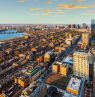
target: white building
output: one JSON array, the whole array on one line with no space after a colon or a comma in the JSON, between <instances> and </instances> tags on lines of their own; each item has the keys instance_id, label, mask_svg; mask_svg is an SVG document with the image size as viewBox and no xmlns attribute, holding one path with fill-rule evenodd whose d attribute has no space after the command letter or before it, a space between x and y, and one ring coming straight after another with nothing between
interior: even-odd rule
<instances>
[{"instance_id":1,"label":"white building","mask_svg":"<svg viewBox=\"0 0 95 97\"><path fill-rule=\"evenodd\" d=\"M83 91L84 89L84 79L80 79L73 77L70 79L70 81L67 87L66 92L65 92L63 97L83 97L84 93Z\"/></svg>"}]
</instances>

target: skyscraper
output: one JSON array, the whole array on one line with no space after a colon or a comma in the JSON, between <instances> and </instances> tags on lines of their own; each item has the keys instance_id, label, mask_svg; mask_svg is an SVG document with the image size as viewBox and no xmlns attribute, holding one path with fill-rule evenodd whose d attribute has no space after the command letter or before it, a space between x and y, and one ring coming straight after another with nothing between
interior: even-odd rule
<instances>
[{"instance_id":1,"label":"skyscraper","mask_svg":"<svg viewBox=\"0 0 95 97\"><path fill-rule=\"evenodd\" d=\"M86 29L87 27L86 23L83 23L82 26L82 28Z\"/></svg>"},{"instance_id":2,"label":"skyscraper","mask_svg":"<svg viewBox=\"0 0 95 97\"><path fill-rule=\"evenodd\" d=\"M94 64L93 68L94 66L93 71L93 97L95 94L95 62Z\"/></svg>"},{"instance_id":3,"label":"skyscraper","mask_svg":"<svg viewBox=\"0 0 95 97\"><path fill-rule=\"evenodd\" d=\"M92 35L94 35L95 37L95 20L91 20L91 31Z\"/></svg>"},{"instance_id":4,"label":"skyscraper","mask_svg":"<svg viewBox=\"0 0 95 97\"><path fill-rule=\"evenodd\" d=\"M73 67L74 75L79 77L83 77L89 81L89 76L90 64L93 64L94 58L92 54L88 52L82 51L76 51L73 55L73 61L74 59Z\"/></svg>"}]
</instances>

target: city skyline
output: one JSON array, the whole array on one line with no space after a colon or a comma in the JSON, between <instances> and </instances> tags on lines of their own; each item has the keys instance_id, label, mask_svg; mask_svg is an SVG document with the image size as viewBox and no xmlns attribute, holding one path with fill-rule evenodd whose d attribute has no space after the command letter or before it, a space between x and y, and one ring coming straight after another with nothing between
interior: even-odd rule
<instances>
[{"instance_id":1,"label":"city skyline","mask_svg":"<svg viewBox=\"0 0 95 97\"><path fill-rule=\"evenodd\" d=\"M95 1L93 0L59 0L61 1L57 0L8 0L8 2L5 1L7 0L4 0L0 1L0 13L1 11L0 18L0 24L70 24L76 23L74 24L80 24L86 22L84 23L90 24L91 20L91 19L95 19Z\"/></svg>"}]
</instances>

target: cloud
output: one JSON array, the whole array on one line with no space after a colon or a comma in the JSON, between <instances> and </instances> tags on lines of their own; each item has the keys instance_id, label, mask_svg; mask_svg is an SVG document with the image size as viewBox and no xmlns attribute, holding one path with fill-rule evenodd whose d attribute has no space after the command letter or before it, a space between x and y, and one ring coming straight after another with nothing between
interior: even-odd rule
<instances>
[{"instance_id":1,"label":"cloud","mask_svg":"<svg viewBox=\"0 0 95 97\"><path fill-rule=\"evenodd\" d=\"M35 12L37 13L32 13L32 15L39 16L50 16L49 11L50 13L50 9L46 9L36 8L30 8L29 11L31 12Z\"/></svg>"},{"instance_id":2,"label":"cloud","mask_svg":"<svg viewBox=\"0 0 95 97\"><path fill-rule=\"evenodd\" d=\"M45 13L48 13L52 10L49 9L47 9L42 11Z\"/></svg>"},{"instance_id":3,"label":"cloud","mask_svg":"<svg viewBox=\"0 0 95 97\"><path fill-rule=\"evenodd\" d=\"M60 10L57 10L57 13L60 14L64 14L64 11Z\"/></svg>"},{"instance_id":4,"label":"cloud","mask_svg":"<svg viewBox=\"0 0 95 97\"><path fill-rule=\"evenodd\" d=\"M27 1L25 0L18 0L17 2L21 3L25 3Z\"/></svg>"},{"instance_id":5,"label":"cloud","mask_svg":"<svg viewBox=\"0 0 95 97\"><path fill-rule=\"evenodd\" d=\"M87 10L89 11L85 11L87 12L82 15L91 15L95 14L95 10Z\"/></svg>"},{"instance_id":6,"label":"cloud","mask_svg":"<svg viewBox=\"0 0 95 97\"><path fill-rule=\"evenodd\" d=\"M63 10L60 10L60 9L51 9L51 8L48 8L48 9L41 9L41 8L30 8L30 12L32 12L31 14L36 16L55 16L55 15L61 15L64 14ZM33 12L32 12L33 11Z\"/></svg>"},{"instance_id":7,"label":"cloud","mask_svg":"<svg viewBox=\"0 0 95 97\"><path fill-rule=\"evenodd\" d=\"M52 14L58 14L56 15L60 14L64 14L63 10L55 9L47 9L42 11L43 13Z\"/></svg>"},{"instance_id":8,"label":"cloud","mask_svg":"<svg viewBox=\"0 0 95 97\"><path fill-rule=\"evenodd\" d=\"M41 11L41 8L30 8L29 10L30 12L35 11Z\"/></svg>"},{"instance_id":9,"label":"cloud","mask_svg":"<svg viewBox=\"0 0 95 97\"><path fill-rule=\"evenodd\" d=\"M86 9L90 7L88 6L82 5L78 5L68 4L59 4L58 7L60 9Z\"/></svg>"},{"instance_id":10,"label":"cloud","mask_svg":"<svg viewBox=\"0 0 95 97\"><path fill-rule=\"evenodd\" d=\"M51 0L50 0L47 1L43 3L46 4L48 5L53 3L52 2Z\"/></svg>"},{"instance_id":11,"label":"cloud","mask_svg":"<svg viewBox=\"0 0 95 97\"><path fill-rule=\"evenodd\" d=\"M72 0L76 2L82 2L86 0L84 0Z\"/></svg>"},{"instance_id":12,"label":"cloud","mask_svg":"<svg viewBox=\"0 0 95 97\"><path fill-rule=\"evenodd\" d=\"M30 15L40 16L42 14L37 13L33 13Z\"/></svg>"},{"instance_id":13,"label":"cloud","mask_svg":"<svg viewBox=\"0 0 95 97\"><path fill-rule=\"evenodd\" d=\"M64 14L64 11L59 9L55 9L50 12L51 13L60 14Z\"/></svg>"},{"instance_id":14,"label":"cloud","mask_svg":"<svg viewBox=\"0 0 95 97\"><path fill-rule=\"evenodd\" d=\"M92 8L95 8L95 4L93 4L88 7Z\"/></svg>"},{"instance_id":15,"label":"cloud","mask_svg":"<svg viewBox=\"0 0 95 97\"><path fill-rule=\"evenodd\" d=\"M50 14L46 13L33 13L30 15L39 16L52 16Z\"/></svg>"},{"instance_id":16,"label":"cloud","mask_svg":"<svg viewBox=\"0 0 95 97\"><path fill-rule=\"evenodd\" d=\"M95 10L88 10L87 13L95 14Z\"/></svg>"}]
</instances>

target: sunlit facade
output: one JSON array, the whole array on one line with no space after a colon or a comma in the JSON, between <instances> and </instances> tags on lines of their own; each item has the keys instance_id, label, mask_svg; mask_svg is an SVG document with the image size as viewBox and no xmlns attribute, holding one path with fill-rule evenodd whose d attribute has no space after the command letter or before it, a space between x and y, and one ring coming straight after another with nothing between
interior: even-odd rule
<instances>
[{"instance_id":1,"label":"sunlit facade","mask_svg":"<svg viewBox=\"0 0 95 97\"><path fill-rule=\"evenodd\" d=\"M73 56L74 64L73 65L74 75L81 77L83 77L88 80L89 80L89 74L90 64L93 64L93 59L94 61L93 56L91 53L87 53L83 51L81 52L80 50L79 52L75 52Z\"/></svg>"}]
</instances>

